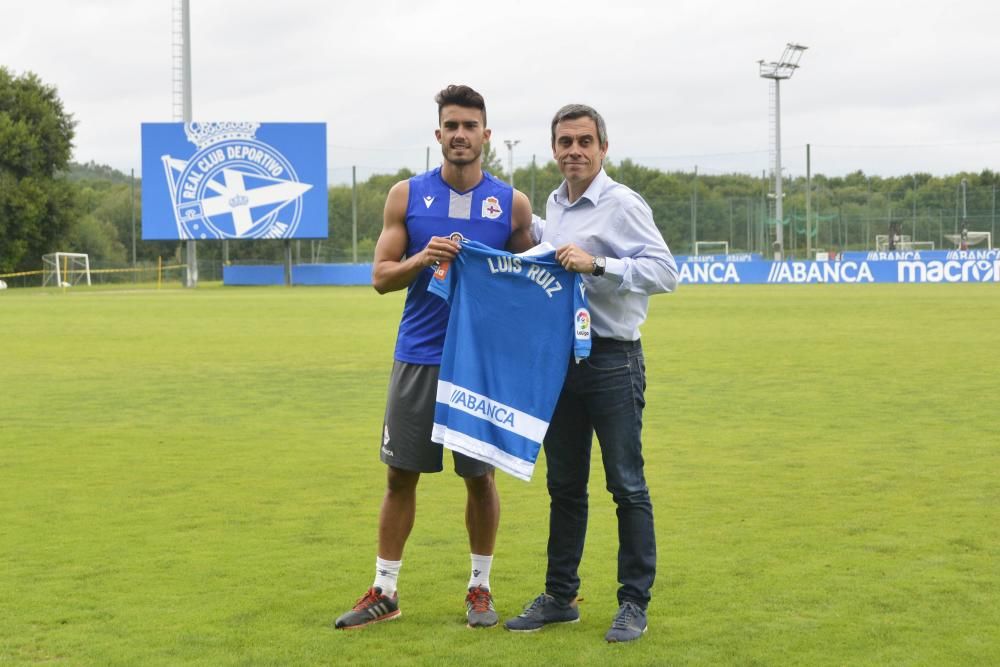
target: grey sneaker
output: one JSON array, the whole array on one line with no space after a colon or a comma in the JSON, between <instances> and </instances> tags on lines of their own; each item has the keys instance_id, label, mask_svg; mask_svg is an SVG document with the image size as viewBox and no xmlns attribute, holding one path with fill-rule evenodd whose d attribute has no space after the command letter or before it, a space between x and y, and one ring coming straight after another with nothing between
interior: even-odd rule
<instances>
[{"instance_id":1,"label":"grey sneaker","mask_svg":"<svg viewBox=\"0 0 1000 667\"><path fill-rule=\"evenodd\" d=\"M466 598L467 616L468 621L467 626L471 628L481 627L486 628L495 626L498 622L498 617L495 611L492 595L489 589L482 586L470 588Z\"/></svg>"},{"instance_id":2,"label":"grey sneaker","mask_svg":"<svg viewBox=\"0 0 1000 667\"><path fill-rule=\"evenodd\" d=\"M632 601L626 600L621 605L605 638L607 642L624 642L638 639L647 629L646 611Z\"/></svg>"},{"instance_id":3,"label":"grey sneaker","mask_svg":"<svg viewBox=\"0 0 1000 667\"><path fill-rule=\"evenodd\" d=\"M358 600L353 608L336 619L335 624L335 629L353 629L363 627L373 623L395 619L401 615L401 611L398 606L398 592L390 598L382 594L381 588L372 587Z\"/></svg>"},{"instance_id":4,"label":"grey sneaker","mask_svg":"<svg viewBox=\"0 0 1000 667\"><path fill-rule=\"evenodd\" d=\"M506 629L516 632L533 632L539 630L546 625L561 623L574 623L579 621L579 609L575 604L562 602L547 593L543 593L530 603L520 615L505 622Z\"/></svg>"}]
</instances>

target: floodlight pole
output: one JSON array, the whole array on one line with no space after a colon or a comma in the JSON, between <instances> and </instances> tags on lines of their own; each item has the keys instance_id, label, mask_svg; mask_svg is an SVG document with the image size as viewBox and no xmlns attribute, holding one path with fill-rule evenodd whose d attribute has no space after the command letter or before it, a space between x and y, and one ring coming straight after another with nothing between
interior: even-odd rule
<instances>
[{"instance_id":1,"label":"floodlight pole","mask_svg":"<svg viewBox=\"0 0 1000 667\"><path fill-rule=\"evenodd\" d=\"M806 259L814 259L812 249L811 228L811 147L809 143L806 146L806 237Z\"/></svg>"},{"instance_id":2,"label":"floodlight pole","mask_svg":"<svg viewBox=\"0 0 1000 667\"><path fill-rule=\"evenodd\" d=\"M964 177L961 181L962 199L962 223L960 239L960 250L968 250L968 244L967 211L966 201L967 181Z\"/></svg>"},{"instance_id":3,"label":"floodlight pole","mask_svg":"<svg viewBox=\"0 0 1000 667\"><path fill-rule=\"evenodd\" d=\"M132 261L133 277L136 277L135 268L136 270L136 218L135 195L135 183L134 168L131 169L130 182L131 223Z\"/></svg>"},{"instance_id":4,"label":"floodlight pole","mask_svg":"<svg viewBox=\"0 0 1000 667\"><path fill-rule=\"evenodd\" d=\"M356 170L356 165L352 165L352 188L351 192L352 220L352 263L358 264L357 245L357 226L358 218L357 195Z\"/></svg>"},{"instance_id":5,"label":"floodlight pole","mask_svg":"<svg viewBox=\"0 0 1000 667\"><path fill-rule=\"evenodd\" d=\"M521 141L517 140L506 140L504 142L508 149L508 157L509 179L510 184L513 188L514 180L513 153L513 148Z\"/></svg>"},{"instance_id":6,"label":"floodlight pole","mask_svg":"<svg viewBox=\"0 0 1000 667\"><path fill-rule=\"evenodd\" d=\"M190 124L192 120L191 65L190 26L190 0L181 0L182 24L181 28L182 48L182 119L185 124ZM186 242L186 267L185 287L192 288L197 287L198 273L196 241L190 238Z\"/></svg>"},{"instance_id":7,"label":"floodlight pole","mask_svg":"<svg viewBox=\"0 0 1000 667\"><path fill-rule=\"evenodd\" d=\"M766 63L762 60L758 61L760 77L772 80L774 86L775 122L775 159L774 170L775 186L776 238L774 250L774 261L781 261L784 255L783 238L783 213L782 188L781 151L780 110L780 80L790 78L798 67L798 63L803 53L808 47L793 43L788 43L783 53L780 61Z\"/></svg>"},{"instance_id":8,"label":"floodlight pole","mask_svg":"<svg viewBox=\"0 0 1000 667\"><path fill-rule=\"evenodd\" d=\"M775 213L776 221L774 259L778 261L784 260L783 220L783 178L781 160L781 134L780 111L780 79L774 78L775 97L775 162L774 167L775 189Z\"/></svg>"},{"instance_id":9,"label":"floodlight pole","mask_svg":"<svg viewBox=\"0 0 1000 667\"><path fill-rule=\"evenodd\" d=\"M694 165L693 179L691 199L691 239L692 243L691 250L692 255L697 254L696 250L697 244L697 210L698 166Z\"/></svg>"}]
</instances>

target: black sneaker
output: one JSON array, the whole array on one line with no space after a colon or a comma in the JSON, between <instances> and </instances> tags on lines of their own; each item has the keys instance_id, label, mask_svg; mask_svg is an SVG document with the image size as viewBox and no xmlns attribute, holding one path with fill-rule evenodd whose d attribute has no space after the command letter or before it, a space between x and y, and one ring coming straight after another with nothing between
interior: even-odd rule
<instances>
[{"instance_id":1,"label":"black sneaker","mask_svg":"<svg viewBox=\"0 0 1000 667\"><path fill-rule=\"evenodd\" d=\"M647 624L646 611L632 601L626 600L621 605L605 638L607 642L623 642L635 640L641 637L647 631Z\"/></svg>"},{"instance_id":2,"label":"black sneaker","mask_svg":"<svg viewBox=\"0 0 1000 667\"><path fill-rule=\"evenodd\" d=\"M472 628L481 627L492 627L498 624L498 617L495 611L492 595L489 589L481 586L470 588L466 599L468 627Z\"/></svg>"},{"instance_id":3,"label":"black sneaker","mask_svg":"<svg viewBox=\"0 0 1000 667\"><path fill-rule=\"evenodd\" d=\"M373 623L395 619L401 615L401 611L398 606L398 592L390 598L382 594L381 588L372 587L358 600L352 610L345 613L335 620L335 629L351 629L363 627Z\"/></svg>"},{"instance_id":4,"label":"black sneaker","mask_svg":"<svg viewBox=\"0 0 1000 667\"><path fill-rule=\"evenodd\" d=\"M579 609L575 604L562 602L547 593L543 593L530 603L520 615L505 622L506 629L516 632L533 632L539 630L546 625L561 623L574 623L579 621Z\"/></svg>"}]
</instances>

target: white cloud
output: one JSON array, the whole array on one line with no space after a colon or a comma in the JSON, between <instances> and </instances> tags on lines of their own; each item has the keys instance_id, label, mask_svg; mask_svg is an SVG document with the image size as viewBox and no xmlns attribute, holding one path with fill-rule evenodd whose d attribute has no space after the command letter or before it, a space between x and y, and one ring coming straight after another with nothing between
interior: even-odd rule
<instances>
[{"instance_id":1,"label":"white cloud","mask_svg":"<svg viewBox=\"0 0 1000 667\"><path fill-rule=\"evenodd\" d=\"M758 77L757 59L776 60L789 40L808 45L800 71L782 86L782 133L789 170L804 172L804 145L813 143L813 172L840 174L858 169L887 175L917 170L939 174L998 167L996 113L1000 106L999 47L992 33L1000 22L1000 6L988 0L975 0L947 6L938 2L755 2L501 2L472 7L437 1L417 3L380 0L352 3L192 0L193 107L197 119L325 120L329 129L331 179L344 181L355 163L361 174L423 168L428 145L436 162L434 93L448 83L467 82L485 94L496 144L517 137L516 164L550 158L548 138L550 116L561 105L574 100L594 105L607 117L614 159L632 158L662 168L759 173L768 163L768 83ZM154 2L42 0L1 3L0 63L16 72L31 70L57 89L78 122L75 159L100 161L124 170L140 166L139 123L172 119L171 26L172 0Z\"/></svg>"}]
</instances>

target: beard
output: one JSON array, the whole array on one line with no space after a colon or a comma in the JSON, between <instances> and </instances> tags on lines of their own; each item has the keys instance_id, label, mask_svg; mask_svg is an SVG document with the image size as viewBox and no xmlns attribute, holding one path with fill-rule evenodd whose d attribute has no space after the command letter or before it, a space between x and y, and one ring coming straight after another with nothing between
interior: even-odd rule
<instances>
[{"instance_id":1,"label":"beard","mask_svg":"<svg viewBox=\"0 0 1000 667\"><path fill-rule=\"evenodd\" d=\"M480 159L482 150L473 152L471 146L461 146L467 150L466 154L460 157L456 157L454 148L448 147L442 147L442 153L445 160L457 166L463 166L474 163Z\"/></svg>"}]
</instances>

